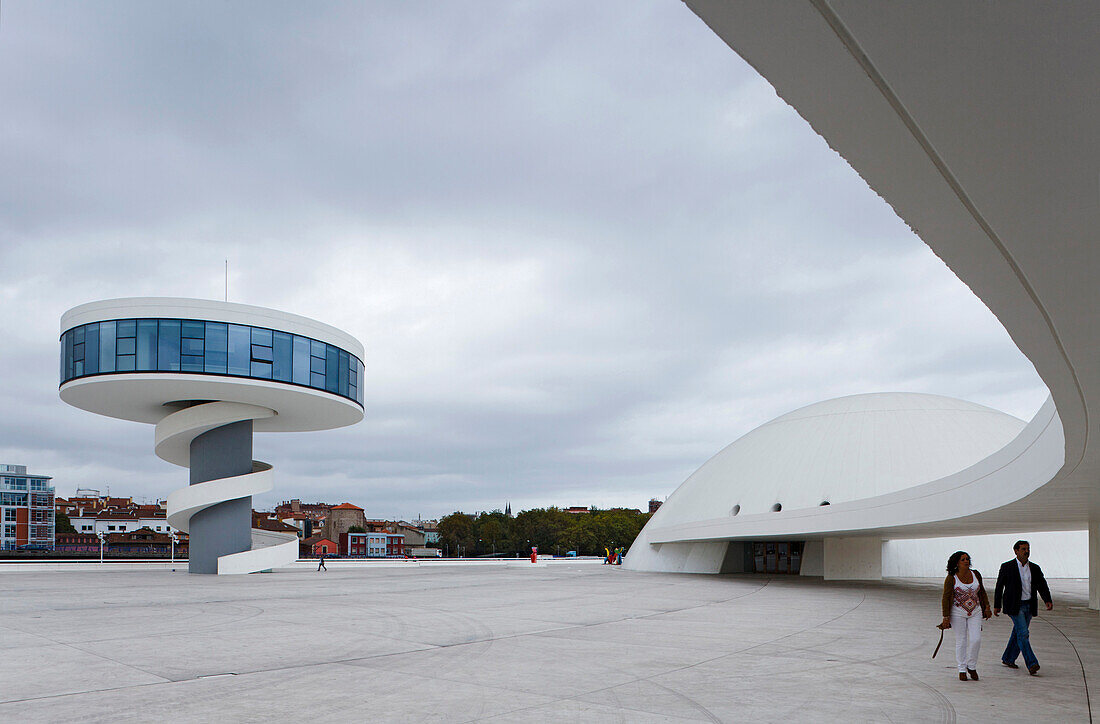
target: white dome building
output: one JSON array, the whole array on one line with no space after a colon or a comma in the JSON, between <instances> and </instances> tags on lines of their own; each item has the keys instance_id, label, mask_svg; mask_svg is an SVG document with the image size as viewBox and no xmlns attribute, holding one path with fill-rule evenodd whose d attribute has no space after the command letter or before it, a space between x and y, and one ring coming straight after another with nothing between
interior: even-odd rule
<instances>
[{"instance_id":1,"label":"white dome building","mask_svg":"<svg viewBox=\"0 0 1100 724\"><path fill-rule=\"evenodd\" d=\"M624 565L637 570L688 572L785 572L822 575L823 536L761 536L748 532L721 540L650 543L652 529L714 521L723 517L730 523L756 521L778 513L797 516L799 510L816 512L823 506L877 498L951 476L988 458L1019 437L1027 424L1018 418L978 404L937 395L910 393L879 393L848 396L808 405L761 425L717 453L678 487L651 519L630 550ZM941 567L941 547L958 546L958 539L936 546L933 541L918 542L930 548L926 557L916 550L904 549L908 566L927 557L929 570L899 570L897 565L880 559L878 568L894 575L932 575ZM988 555L1010 558L1011 543L998 542L997 551Z\"/></svg>"},{"instance_id":2,"label":"white dome building","mask_svg":"<svg viewBox=\"0 0 1100 724\"><path fill-rule=\"evenodd\" d=\"M796 509L873 497L940 478L963 469L1005 446L1023 430L1025 421L978 404L936 395L909 393L880 393L849 396L812 404L778 417L743 436L710 459L679 487L658 512L666 525L676 518L712 518L716 510L744 514Z\"/></svg>"}]
</instances>

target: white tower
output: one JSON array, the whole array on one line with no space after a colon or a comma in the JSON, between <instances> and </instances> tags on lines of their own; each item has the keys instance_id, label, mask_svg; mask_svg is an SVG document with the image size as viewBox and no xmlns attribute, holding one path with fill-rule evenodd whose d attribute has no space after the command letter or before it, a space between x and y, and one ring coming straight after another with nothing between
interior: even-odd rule
<instances>
[{"instance_id":1,"label":"white tower","mask_svg":"<svg viewBox=\"0 0 1100 724\"><path fill-rule=\"evenodd\" d=\"M155 452L161 459L190 469L190 485L169 494L168 523L190 535L189 571L193 573L248 573L287 564L297 558L298 537L251 529L251 496L272 489L272 465L252 459L252 433L332 429L357 423L363 418L363 347L355 338L337 329L310 319L265 308L216 301L172 298L133 298L93 302L70 309L61 319L61 398L68 404L98 414L155 425Z\"/></svg>"}]
</instances>

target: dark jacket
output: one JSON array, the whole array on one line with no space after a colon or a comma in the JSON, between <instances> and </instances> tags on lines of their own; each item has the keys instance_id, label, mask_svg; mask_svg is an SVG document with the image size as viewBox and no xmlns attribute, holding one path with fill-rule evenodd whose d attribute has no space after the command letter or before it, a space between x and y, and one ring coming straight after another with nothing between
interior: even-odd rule
<instances>
[{"instance_id":1,"label":"dark jacket","mask_svg":"<svg viewBox=\"0 0 1100 724\"><path fill-rule=\"evenodd\" d=\"M945 580L941 603L942 612L945 619L950 616L954 598L955 574L948 574ZM975 569L971 569L979 583L978 594L981 609L981 613L984 618L989 618L991 615L987 593L985 591L981 574Z\"/></svg>"},{"instance_id":2,"label":"dark jacket","mask_svg":"<svg viewBox=\"0 0 1100 724\"><path fill-rule=\"evenodd\" d=\"M1013 558L1001 565L995 589L994 608L1002 608L1007 615L1016 615L1020 612L1022 583L1017 559ZM1052 603L1052 598L1047 583L1039 566L1034 563L1029 563L1032 579L1032 595L1030 601L1030 612L1033 617L1038 614L1038 599L1040 595L1046 603Z\"/></svg>"}]
</instances>

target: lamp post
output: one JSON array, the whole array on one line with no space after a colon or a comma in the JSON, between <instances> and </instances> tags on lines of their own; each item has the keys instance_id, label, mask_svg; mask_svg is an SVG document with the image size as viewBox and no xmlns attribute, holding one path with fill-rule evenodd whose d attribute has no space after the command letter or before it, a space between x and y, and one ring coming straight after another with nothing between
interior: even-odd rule
<instances>
[{"instance_id":1,"label":"lamp post","mask_svg":"<svg viewBox=\"0 0 1100 724\"><path fill-rule=\"evenodd\" d=\"M99 540L100 546L100 563L102 564L104 561L104 548L105 534L102 532L97 532L96 534Z\"/></svg>"},{"instance_id":2,"label":"lamp post","mask_svg":"<svg viewBox=\"0 0 1100 724\"><path fill-rule=\"evenodd\" d=\"M177 541L177 536L175 531L170 532L171 550L171 563L174 568L174 553L175 545Z\"/></svg>"}]
</instances>

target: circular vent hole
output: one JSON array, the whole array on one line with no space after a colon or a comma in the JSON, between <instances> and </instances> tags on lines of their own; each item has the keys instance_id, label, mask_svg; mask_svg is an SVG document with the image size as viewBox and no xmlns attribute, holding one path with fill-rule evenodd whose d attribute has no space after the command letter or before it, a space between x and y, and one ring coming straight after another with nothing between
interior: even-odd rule
<instances>
[{"instance_id":1,"label":"circular vent hole","mask_svg":"<svg viewBox=\"0 0 1100 724\"><path fill-rule=\"evenodd\" d=\"M730 512L731 516L735 516L739 514L741 508L740 504L735 504L737 505L734 505Z\"/></svg>"},{"instance_id":2,"label":"circular vent hole","mask_svg":"<svg viewBox=\"0 0 1100 724\"><path fill-rule=\"evenodd\" d=\"M782 506L781 503L776 502L771 508L772 512L778 512L782 510Z\"/></svg>"}]
</instances>

